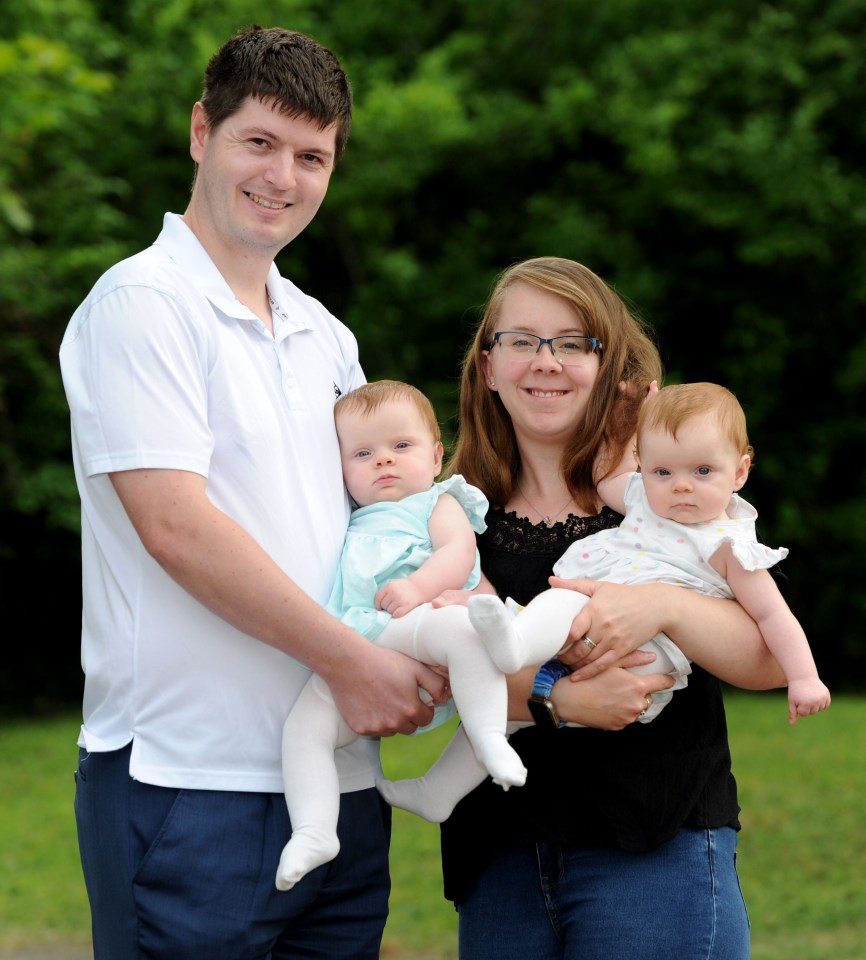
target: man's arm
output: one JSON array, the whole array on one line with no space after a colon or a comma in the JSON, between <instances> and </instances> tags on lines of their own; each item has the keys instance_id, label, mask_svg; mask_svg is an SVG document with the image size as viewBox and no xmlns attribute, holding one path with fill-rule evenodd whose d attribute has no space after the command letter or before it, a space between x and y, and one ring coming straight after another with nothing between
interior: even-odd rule
<instances>
[{"instance_id":1,"label":"man's arm","mask_svg":"<svg viewBox=\"0 0 866 960\"><path fill-rule=\"evenodd\" d=\"M417 687L424 687L436 701L442 698L444 679L425 666L401 654L377 647L331 616L288 577L249 534L208 499L204 476L179 470L135 470L111 474L111 482L147 552L192 596L238 629L306 664L325 679L344 718L359 735L389 735L395 732L409 733L432 720L432 709L419 699Z\"/></svg>"}]
</instances>

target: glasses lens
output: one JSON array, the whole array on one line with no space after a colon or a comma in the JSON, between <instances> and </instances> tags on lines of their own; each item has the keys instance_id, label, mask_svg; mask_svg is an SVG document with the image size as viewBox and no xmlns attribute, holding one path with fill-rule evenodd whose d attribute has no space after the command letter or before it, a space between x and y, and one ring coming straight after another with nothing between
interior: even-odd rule
<instances>
[{"instance_id":1,"label":"glasses lens","mask_svg":"<svg viewBox=\"0 0 866 960\"><path fill-rule=\"evenodd\" d=\"M556 360L563 365L583 363L595 348L592 338L580 336L562 336L553 338L550 342ZM536 335L522 332L499 332L496 338L504 355L512 360L531 359L538 351L543 339Z\"/></svg>"},{"instance_id":2,"label":"glasses lens","mask_svg":"<svg viewBox=\"0 0 866 960\"><path fill-rule=\"evenodd\" d=\"M537 352L541 341L539 337L528 333L504 332L498 335L500 347L507 355L517 357L529 357Z\"/></svg>"},{"instance_id":3,"label":"glasses lens","mask_svg":"<svg viewBox=\"0 0 866 960\"><path fill-rule=\"evenodd\" d=\"M590 338L579 336L559 337L553 339L554 355L562 364L571 364L583 362L593 351L593 343Z\"/></svg>"}]
</instances>

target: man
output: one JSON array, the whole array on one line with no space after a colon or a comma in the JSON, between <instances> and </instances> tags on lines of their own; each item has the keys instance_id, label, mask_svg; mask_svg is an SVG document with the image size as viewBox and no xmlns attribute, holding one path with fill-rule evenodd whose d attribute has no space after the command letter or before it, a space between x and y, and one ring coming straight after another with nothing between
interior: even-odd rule
<instances>
[{"instance_id":1,"label":"man","mask_svg":"<svg viewBox=\"0 0 866 960\"><path fill-rule=\"evenodd\" d=\"M282 791L280 737L285 717L312 669L325 678L343 715L358 734L409 733L433 717L417 688L443 698L443 678L413 660L374 646L324 612L349 514L332 414L335 398L363 382L354 336L318 303L279 275L273 258L313 220L347 139L351 116L350 85L335 55L301 34L255 26L227 41L207 66L203 96L192 110L190 153L198 169L185 215L168 214L155 245L108 270L74 314L61 347L61 366L72 417L73 457L82 504L84 717L75 809L97 960L285 957L376 958L387 911L389 815L373 787L378 765L376 741L361 740L341 753L341 854L286 894L275 890L278 857L291 832Z\"/></svg>"}]
</instances>

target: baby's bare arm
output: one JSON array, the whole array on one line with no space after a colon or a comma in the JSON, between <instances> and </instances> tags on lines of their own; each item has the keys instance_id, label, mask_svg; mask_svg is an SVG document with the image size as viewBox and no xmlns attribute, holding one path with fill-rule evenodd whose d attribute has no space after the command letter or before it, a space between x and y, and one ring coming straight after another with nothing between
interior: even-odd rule
<instances>
[{"instance_id":1,"label":"baby's bare arm","mask_svg":"<svg viewBox=\"0 0 866 960\"><path fill-rule=\"evenodd\" d=\"M447 493L439 497L428 522L433 549L431 556L414 572L405 578L393 580L376 594L376 607L399 617L420 604L432 601L446 590L462 588L472 572L476 557L476 543L474 531L465 512L457 500Z\"/></svg>"},{"instance_id":2,"label":"baby's bare arm","mask_svg":"<svg viewBox=\"0 0 866 960\"><path fill-rule=\"evenodd\" d=\"M811 714L827 708L830 703L829 691L819 678L817 669L805 632L783 597L771 575L767 570L748 571L736 560L729 544L725 544L712 559L712 564L726 579L736 599L758 626L766 644L784 672L789 687L789 719L793 724L797 717Z\"/></svg>"}]
</instances>

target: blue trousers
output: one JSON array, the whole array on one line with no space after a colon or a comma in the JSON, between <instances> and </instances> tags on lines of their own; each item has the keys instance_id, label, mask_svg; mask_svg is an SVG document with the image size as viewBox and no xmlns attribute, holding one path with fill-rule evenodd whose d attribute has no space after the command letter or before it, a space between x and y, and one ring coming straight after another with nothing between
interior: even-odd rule
<instances>
[{"instance_id":1,"label":"blue trousers","mask_svg":"<svg viewBox=\"0 0 866 960\"><path fill-rule=\"evenodd\" d=\"M736 871L736 832L729 828L709 830L686 829L650 854L603 849L588 850L550 844L513 846L493 862L459 907L459 955L462 960L694 960L748 960L750 952L749 922Z\"/></svg>"},{"instance_id":2,"label":"blue trousers","mask_svg":"<svg viewBox=\"0 0 866 960\"><path fill-rule=\"evenodd\" d=\"M128 774L130 746L112 753L81 753L76 778L75 809L83 869L92 913L95 960L294 960L376 960L388 911L390 811L373 789L343 795L338 830L342 848L336 859L314 871L289 892L277 892L274 881L280 853L291 832L284 795L162 788L134 781Z\"/></svg>"}]
</instances>

